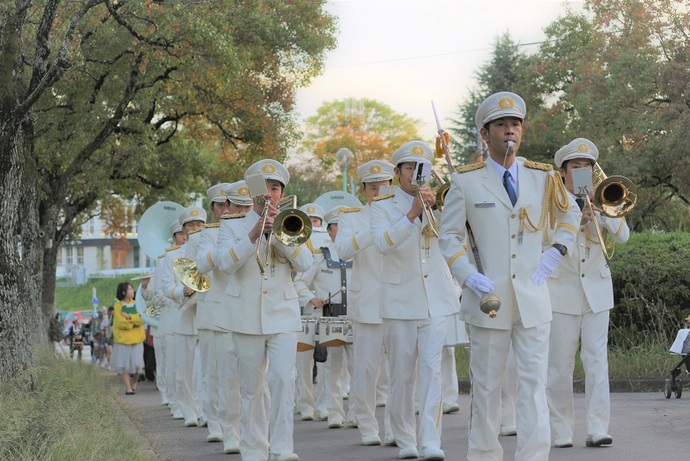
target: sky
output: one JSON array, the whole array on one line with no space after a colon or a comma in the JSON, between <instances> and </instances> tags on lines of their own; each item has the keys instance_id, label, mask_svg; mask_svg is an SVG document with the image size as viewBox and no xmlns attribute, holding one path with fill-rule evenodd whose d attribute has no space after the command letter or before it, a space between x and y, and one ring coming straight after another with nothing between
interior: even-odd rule
<instances>
[{"instance_id":1,"label":"sky","mask_svg":"<svg viewBox=\"0 0 690 461\"><path fill-rule=\"evenodd\" d=\"M474 73L489 61L497 37L507 31L524 52L533 54L544 37L543 28L566 12L566 5L574 11L582 11L582 1L547 0L461 0L447 1L425 0L330 0L326 10L338 18L337 48L328 53L324 73L313 80L310 86L297 91L297 108L301 120L314 115L323 103L346 98L369 98L385 103L395 111L419 120L420 135L427 140L435 136L436 126L431 105L433 99L441 124L445 127L463 102L469 89L475 86Z\"/></svg>"}]
</instances>

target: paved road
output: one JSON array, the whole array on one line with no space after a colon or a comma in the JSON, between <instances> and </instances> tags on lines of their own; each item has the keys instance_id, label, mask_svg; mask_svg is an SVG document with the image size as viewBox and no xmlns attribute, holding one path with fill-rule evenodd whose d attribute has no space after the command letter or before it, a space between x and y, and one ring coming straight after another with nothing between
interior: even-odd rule
<instances>
[{"instance_id":1,"label":"paved road","mask_svg":"<svg viewBox=\"0 0 690 461\"><path fill-rule=\"evenodd\" d=\"M611 432L614 442L613 446L602 448L588 448L584 447L585 433L583 422L584 394L578 394L575 401L576 417L575 447L566 449L552 449L550 460L555 461L619 461L681 460L690 458L688 442L690 435L690 395L680 398L665 399L661 392L645 393L612 393L612 413ZM222 443L207 443L205 439L207 434L206 428L184 428L181 420L173 420L167 408L163 406L153 383L140 383L136 396L125 396L118 377L112 374L112 384L118 391L118 401L123 411L122 416L151 460L159 461L228 460L240 461L239 455L222 455ZM296 419L294 436L296 452L302 461L397 460L398 449L394 447L361 447L358 429L328 429L325 421L302 422ZM443 416L443 447L448 461L464 460L467 448L467 420L469 396L463 393L460 398L461 412ZM514 459L515 437L501 437L506 460ZM383 412L379 407L379 419Z\"/></svg>"}]
</instances>

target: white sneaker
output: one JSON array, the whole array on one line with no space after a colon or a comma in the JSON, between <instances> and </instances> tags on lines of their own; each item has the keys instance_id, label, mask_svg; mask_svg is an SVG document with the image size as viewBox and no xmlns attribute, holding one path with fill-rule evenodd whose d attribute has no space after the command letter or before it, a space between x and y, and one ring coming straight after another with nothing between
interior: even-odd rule
<instances>
[{"instance_id":1,"label":"white sneaker","mask_svg":"<svg viewBox=\"0 0 690 461\"><path fill-rule=\"evenodd\" d=\"M206 442L212 443L221 442L223 441L223 437L222 434L212 433L214 434L209 434L206 439L208 441Z\"/></svg>"},{"instance_id":2,"label":"white sneaker","mask_svg":"<svg viewBox=\"0 0 690 461\"><path fill-rule=\"evenodd\" d=\"M417 448L413 446L412 446L401 449L399 452L398 458L401 459L415 459L419 457L419 454Z\"/></svg>"},{"instance_id":3,"label":"white sneaker","mask_svg":"<svg viewBox=\"0 0 690 461\"><path fill-rule=\"evenodd\" d=\"M240 453L240 449L238 447L234 446L226 446L228 447L224 447L223 453L226 454L238 454Z\"/></svg>"},{"instance_id":4,"label":"white sneaker","mask_svg":"<svg viewBox=\"0 0 690 461\"><path fill-rule=\"evenodd\" d=\"M291 454L284 455L280 455L272 454L270 458L270 461L299 461L299 456L294 453L289 453Z\"/></svg>"},{"instance_id":5,"label":"white sneaker","mask_svg":"<svg viewBox=\"0 0 690 461\"><path fill-rule=\"evenodd\" d=\"M366 446L370 446L381 445L381 441L378 435L371 435L369 436L363 436L362 439L362 445Z\"/></svg>"},{"instance_id":6,"label":"white sneaker","mask_svg":"<svg viewBox=\"0 0 690 461\"><path fill-rule=\"evenodd\" d=\"M426 459L430 461L442 461L445 459L445 455L443 451L439 448L433 447L428 447L423 450L421 457Z\"/></svg>"},{"instance_id":7,"label":"white sneaker","mask_svg":"<svg viewBox=\"0 0 690 461\"><path fill-rule=\"evenodd\" d=\"M517 432L517 429L515 425L501 425L499 435L504 436L516 436Z\"/></svg>"},{"instance_id":8,"label":"white sneaker","mask_svg":"<svg viewBox=\"0 0 690 461\"><path fill-rule=\"evenodd\" d=\"M563 438L559 438L555 439L554 443L554 447L559 448L566 448L573 447L573 439L570 437L567 437Z\"/></svg>"}]
</instances>

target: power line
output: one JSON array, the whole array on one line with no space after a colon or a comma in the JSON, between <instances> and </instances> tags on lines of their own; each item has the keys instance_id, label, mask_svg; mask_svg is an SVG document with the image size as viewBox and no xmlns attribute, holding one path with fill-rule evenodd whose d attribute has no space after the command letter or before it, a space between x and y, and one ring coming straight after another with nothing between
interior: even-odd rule
<instances>
[{"instance_id":1,"label":"power line","mask_svg":"<svg viewBox=\"0 0 690 461\"><path fill-rule=\"evenodd\" d=\"M382 64L408 61L431 58L450 56L455 55L490 51L494 49L493 47L485 47L487 48L482 48L470 50L465 50L453 52L417 56L384 60L365 62L334 66L329 66L330 69L334 69ZM543 44L545 41L539 41L537 42L532 42L515 45L521 47Z\"/></svg>"}]
</instances>

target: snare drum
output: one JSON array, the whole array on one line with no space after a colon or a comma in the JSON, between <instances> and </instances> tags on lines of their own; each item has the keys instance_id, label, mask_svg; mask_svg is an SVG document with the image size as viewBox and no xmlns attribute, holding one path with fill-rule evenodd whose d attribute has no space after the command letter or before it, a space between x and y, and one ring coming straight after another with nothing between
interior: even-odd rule
<instances>
[{"instance_id":1,"label":"snare drum","mask_svg":"<svg viewBox=\"0 0 690 461\"><path fill-rule=\"evenodd\" d=\"M325 347L335 347L347 345L351 340L348 343L348 337L352 338L352 324L350 320L343 316L339 317L322 317L318 319L318 332L320 344Z\"/></svg>"},{"instance_id":2,"label":"snare drum","mask_svg":"<svg viewBox=\"0 0 690 461\"><path fill-rule=\"evenodd\" d=\"M469 342L466 331L465 324L460 318L459 313L446 316L447 322L447 332L444 347L464 346L468 346Z\"/></svg>"},{"instance_id":3,"label":"snare drum","mask_svg":"<svg viewBox=\"0 0 690 461\"><path fill-rule=\"evenodd\" d=\"M302 352L314 349L314 345L316 330L317 318L313 316L304 315L301 317L302 329L297 335L297 351Z\"/></svg>"}]
</instances>

